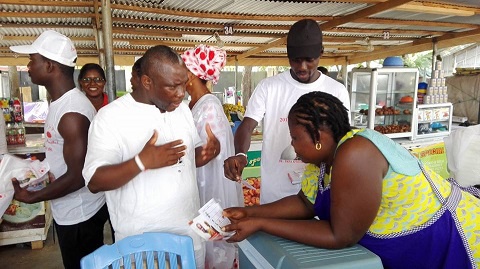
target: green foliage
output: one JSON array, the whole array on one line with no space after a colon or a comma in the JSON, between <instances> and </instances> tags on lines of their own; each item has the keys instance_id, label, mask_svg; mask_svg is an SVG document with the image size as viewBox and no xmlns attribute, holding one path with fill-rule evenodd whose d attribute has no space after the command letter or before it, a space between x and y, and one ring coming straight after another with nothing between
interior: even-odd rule
<instances>
[{"instance_id":1,"label":"green foliage","mask_svg":"<svg viewBox=\"0 0 480 269\"><path fill-rule=\"evenodd\" d=\"M423 51L425 52L421 52L413 54L408 54L403 56L403 58L405 66L410 67L421 69L431 69L432 63L432 51Z\"/></svg>"},{"instance_id":2,"label":"green foliage","mask_svg":"<svg viewBox=\"0 0 480 269\"><path fill-rule=\"evenodd\" d=\"M430 50L431 51L426 51L413 54L408 54L403 57L405 65L408 67L418 68L420 75L421 78L426 79L427 77L431 77L432 63L432 51ZM422 79L419 80L422 81Z\"/></svg>"}]
</instances>

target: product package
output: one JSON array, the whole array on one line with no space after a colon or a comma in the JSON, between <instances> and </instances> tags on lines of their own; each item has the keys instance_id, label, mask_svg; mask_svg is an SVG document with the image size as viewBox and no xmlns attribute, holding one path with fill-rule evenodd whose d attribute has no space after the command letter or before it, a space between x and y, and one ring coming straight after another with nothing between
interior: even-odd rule
<instances>
[{"instance_id":1,"label":"product package","mask_svg":"<svg viewBox=\"0 0 480 269\"><path fill-rule=\"evenodd\" d=\"M203 207L199 209L199 215L192 220L189 224L192 229L199 235L206 240L212 241L219 240L227 239L232 236L235 232L223 232L222 227L231 223L230 220L222 215L223 209L220 205L214 198L209 201Z\"/></svg>"},{"instance_id":2,"label":"product package","mask_svg":"<svg viewBox=\"0 0 480 269\"><path fill-rule=\"evenodd\" d=\"M5 154L0 161L0 215L2 215L9 207L13 199L14 191L11 179L16 178L20 184L20 187L28 189L26 190L35 191L41 189L47 184L49 179L48 172L50 168L46 161L23 159L9 154Z\"/></svg>"}]
</instances>

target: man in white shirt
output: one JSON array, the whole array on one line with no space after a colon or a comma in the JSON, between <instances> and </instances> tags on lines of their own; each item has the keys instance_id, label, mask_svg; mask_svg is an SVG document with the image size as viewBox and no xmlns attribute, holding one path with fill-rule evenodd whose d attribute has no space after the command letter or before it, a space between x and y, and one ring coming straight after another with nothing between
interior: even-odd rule
<instances>
[{"instance_id":1,"label":"man in white shirt","mask_svg":"<svg viewBox=\"0 0 480 269\"><path fill-rule=\"evenodd\" d=\"M260 204L269 203L290 195L297 194L301 187L300 180L305 164L296 158L291 142L287 121L289 110L299 97L311 91L320 91L329 93L341 100L345 107L349 110L350 104L349 94L344 85L325 75L317 70L320 58L323 52L322 37L322 32L316 21L309 19L304 19L293 24L289 31L287 39L287 52L291 69L275 76L264 79L257 86L249 102L242 122L235 133L235 149L236 155L225 160L224 167L226 177L236 181L241 180L241 174L247 162L246 152L248 151L251 141L251 133L263 118L263 140L261 156L261 183Z\"/></svg>"},{"instance_id":2,"label":"man in white shirt","mask_svg":"<svg viewBox=\"0 0 480 269\"><path fill-rule=\"evenodd\" d=\"M203 268L205 257L203 240L189 227L189 221L195 217L200 206L196 177L196 167L204 165L220 153L220 147L210 128L206 127L208 136L206 144L202 146L190 110L183 100L188 79L186 66L179 55L168 46L156 46L149 49L142 57L140 83L133 91L116 100L100 110L93 121L89 132L88 149L83 172L87 186L92 192L105 191L108 206L116 240L132 235L155 231L169 232L191 236L194 242L197 267Z\"/></svg>"},{"instance_id":3,"label":"man in white shirt","mask_svg":"<svg viewBox=\"0 0 480 269\"><path fill-rule=\"evenodd\" d=\"M16 180L13 180L16 200L28 203L50 200L52 213L61 251L64 266L68 269L79 269L81 258L103 245L103 229L108 217L108 212L105 202L105 197L103 193L92 194L86 187L82 173L87 147L89 125L96 113L95 108L83 93L75 86L73 74L77 55L75 48L71 40L65 36L52 30L44 31L31 45L9 47L12 51L30 55L30 61L27 66L29 74L33 83L45 86L51 97L51 101L44 128L46 159L50 167L50 172L54 177L46 187L38 191L31 192L21 188Z\"/></svg>"}]
</instances>

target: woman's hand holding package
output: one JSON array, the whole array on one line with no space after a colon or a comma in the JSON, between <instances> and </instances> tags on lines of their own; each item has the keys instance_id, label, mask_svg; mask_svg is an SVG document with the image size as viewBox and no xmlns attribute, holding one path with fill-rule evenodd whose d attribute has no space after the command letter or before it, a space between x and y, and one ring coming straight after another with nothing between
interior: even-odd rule
<instances>
[{"instance_id":1,"label":"woman's hand holding package","mask_svg":"<svg viewBox=\"0 0 480 269\"><path fill-rule=\"evenodd\" d=\"M228 218L232 221L235 220L239 220L248 217L248 214L246 209L242 207L232 207L223 210L223 216L227 217Z\"/></svg>"},{"instance_id":2,"label":"woman's hand holding package","mask_svg":"<svg viewBox=\"0 0 480 269\"><path fill-rule=\"evenodd\" d=\"M245 208L237 207L231 207L233 208L228 208L223 211L223 215L229 218L232 223L223 227L224 232L235 232L235 234L228 239L227 242L238 242L243 240L252 234L260 230L261 226L262 218L252 218L248 217L247 209L246 211Z\"/></svg>"}]
</instances>

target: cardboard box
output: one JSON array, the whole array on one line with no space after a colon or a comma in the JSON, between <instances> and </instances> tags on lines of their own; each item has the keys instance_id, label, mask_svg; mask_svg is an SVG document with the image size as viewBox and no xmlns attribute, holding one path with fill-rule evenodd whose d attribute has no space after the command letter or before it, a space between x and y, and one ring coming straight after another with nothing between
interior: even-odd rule
<instances>
[{"instance_id":1,"label":"cardboard box","mask_svg":"<svg viewBox=\"0 0 480 269\"><path fill-rule=\"evenodd\" d=\"M383 268L382 262L378 256L365 248L359 245L347 248L335 250L316 248L274 236L262 232L258 232L238 243L239 249L239 263L240 269L260 268L265 269L305 269L324 268L335 269L339 268L348 269L379 269Z\"/></svg>"}]
</instances>

